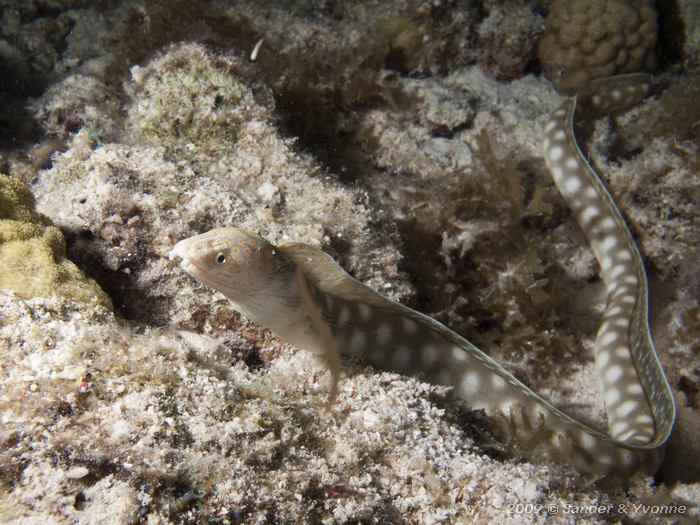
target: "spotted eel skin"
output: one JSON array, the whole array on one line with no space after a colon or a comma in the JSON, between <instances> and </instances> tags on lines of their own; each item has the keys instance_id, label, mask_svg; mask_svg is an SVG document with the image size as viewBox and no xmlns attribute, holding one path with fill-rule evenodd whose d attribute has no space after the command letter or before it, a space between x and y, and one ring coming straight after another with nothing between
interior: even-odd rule
<instances>
[{"instance_id":1,"label":"spotted eel skin","mask_svg":"<svg viewBox=\"0 0 700 525\"><path fill-rule=\"evenodd\" d=\"M546 164L556 184L585 233L599 263L607 294L607 304L595 342L595 359L608 417L609 435L578 422L547 402L472 344L433 319L383 297L348 275L328 254L305 244L293 243L275 247L258 236L236 228L222 228L178 242L169 256L182 258L182 267L198 281L226 295L237 311L267 327L288 342L325 358L332 372L334 397L340 353L358 355L375 368L407 374L421 373L426 380L453 387L453 393L473 410L483 410L492 427L519 455L536 460L565 463L596 477L626 476L636 472L653 473L658 469L675 421L675 402L653 345L648 324L648 287L642 259L632 236L614 202L575 142L574 119L578 104L594 115L634 104L647 95L651 79L646 75L628 75L595 82L555 110L545 127L544 150Z\"/></svg>"}]
</instances>

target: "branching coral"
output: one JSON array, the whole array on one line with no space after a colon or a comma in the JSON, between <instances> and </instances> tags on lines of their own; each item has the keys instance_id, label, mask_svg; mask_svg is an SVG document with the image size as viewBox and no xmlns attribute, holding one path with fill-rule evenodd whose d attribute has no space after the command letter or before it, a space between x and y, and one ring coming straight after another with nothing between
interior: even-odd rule
<instances>
[{"instance_id":1,"label":"branching coral","mask_svg":"<svg viewBox=\"0 0 700 525\"><path fill-rule=\"evenodd\" d=\"M63 236L50 220L34 210L34 199L31 193L19 180L0 174L0 269L0 289L10 290L18 296L25 298L29 297L57 295L95 303L111 309L111 301L93 280L86 278L72 262L65 258L65 244Z\"/></svg>"},{"instance_id":2,"label":"branching coral","mask_svg":"<svg viewBox=\"0 0 700 525\"><path fill-rule=\"evenodd\" d=\"M653 53L657 38L657 15L651 0L557 0L547 18L545 33L539 44L538 54L545 75L553 81L561 92L571 93L590 79L653 68L655 59Z\"/></svg>"}]
</instances>

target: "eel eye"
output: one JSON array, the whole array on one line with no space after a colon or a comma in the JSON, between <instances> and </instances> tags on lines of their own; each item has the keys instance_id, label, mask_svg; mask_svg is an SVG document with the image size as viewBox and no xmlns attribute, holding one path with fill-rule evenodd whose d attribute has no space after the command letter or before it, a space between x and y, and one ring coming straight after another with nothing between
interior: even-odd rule
<instances>
[{"instance_id":1,"label":"eel eye","mask_svg":"<svg viewBox=\"0 0 700 525\"><path fill-rule=\"evenodd\" d=\"M226 262L226 258L225 254L221 253L219 253L218 255L217 253L216 259L217 263L222 264Z\"/></svg>"}]
</instances>

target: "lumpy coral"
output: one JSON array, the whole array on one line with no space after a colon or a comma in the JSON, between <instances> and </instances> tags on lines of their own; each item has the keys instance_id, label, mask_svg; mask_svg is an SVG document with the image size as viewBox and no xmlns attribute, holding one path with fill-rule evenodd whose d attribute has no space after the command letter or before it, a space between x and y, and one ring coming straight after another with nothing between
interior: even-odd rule
<instances>
[{"instance_id":1,"label":"lumpy coral","mask_svg":"<svg viewBox=\"0 0 700 525\"><path fill-rule=\"evenodd\" d=\"M653 52L657 39L657 15L651 0L557 0L546 19L545 34L539 43L538 54L544 74L555 83L562 93L574 93L578 87L591 79L653 68L655 60Z\"/></svg>"},{"instance_id":2,"label":"lumpy coral","mask_svg":"<svg viewBox=\"0 0 700 525\"><path fill-rule=\"evenodd\" d=\"M65 243L62 233L45 217L34 210L34 199L31 193L19 180L0 174L0 269L0 289L8 290L20 297L45 297L56 295L99 304L111 309L110 300L94 281L86 277L72 262L65 258Z\"/></svg>"}]
</instances>

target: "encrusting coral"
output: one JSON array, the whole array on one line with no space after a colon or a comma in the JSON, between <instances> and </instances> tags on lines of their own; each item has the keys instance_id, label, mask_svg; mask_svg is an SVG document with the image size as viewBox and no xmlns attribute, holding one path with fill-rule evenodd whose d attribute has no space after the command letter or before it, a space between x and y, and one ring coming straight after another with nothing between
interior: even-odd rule
<instances>
[{"instance_id":1,"label":"encrusting coral","mask_svg":"<svg viewBox=\"0 0 700 525\"><path fill-rule=\"evenodd\" d=\"M48 218L36 212L34 208L34 199L31 193L19 180L0 174L0 269L0 289L8 290L20 297L46 297L56 295L99 304L107 308L111 308L110 300L94 281L88 278L69 260L65 258L65 244L63 236Z\"/></svg>"},{"instance_id":2,"label":"encrusting coral","mask_svg":"<svg viewBox=\"0 0 700 525\"><path fill-rule=\"evenodd\" d=\"M653 68L655 60L653 52L657 39L657 15L651 0L557 0L545 21L545 34L539 43L538 54L543 71L563 93L572 93L587 81L616 74L634 72Z\"/></svg>"}]
</instances>

